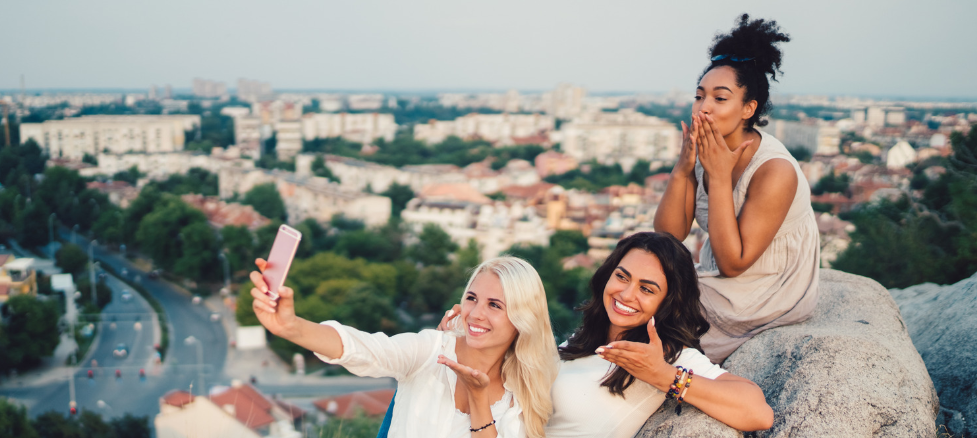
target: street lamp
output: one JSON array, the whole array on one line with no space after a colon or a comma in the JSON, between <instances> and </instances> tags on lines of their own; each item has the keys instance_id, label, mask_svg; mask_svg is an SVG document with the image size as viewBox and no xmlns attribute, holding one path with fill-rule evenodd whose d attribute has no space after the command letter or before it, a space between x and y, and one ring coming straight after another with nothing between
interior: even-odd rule
<instances>
[{"instance_id":1,"label":"street lamp","mask_svg":"<svg viewBox=\"0 0 977 438\"><path fill-rule=\"evenodd\" d=\"M192 335L185 339L184 343L187 345L196 344L197 349L198 361L198 378L200 382L201 390L202 395L206 396L206 387L204 383L203 371L202 348L202 343Z\"/></svg>"},{"instance_id":2,"label":"street lamp","mask_svg":"<svg viewBox=\"0 0 977 438\"><path fill-rule=\"evenodd\" d=\"M51 213L48 220L49 224L49 243L53 243L54 242L53 231L53 222L56 217L56 213Z\"/></svg>"},{"instance_id":3,"label":"street lamp","mask_svg":"<svg viewBox=\"0 0 977 438\"><path fill-rule=\"evenodd\" d=\"M95 277L95 265L96 263L93 256L94 247L97 245L97 240L92 240L89 245L90 278L92 298L93 305L97 308L96 286Z\"/></svg>"},{"instance_id":4,"label":"street lamp","mask_svg":"<svg viewBox=\"0 0 977 438\"><path fill-rule=\"evenodd\" d=\"M218 252L218 257L222 260L223 264L224 272L224 290L229 290L229 266L227 258L224 253L224 249Z\"/></svg>"}]
</instances>

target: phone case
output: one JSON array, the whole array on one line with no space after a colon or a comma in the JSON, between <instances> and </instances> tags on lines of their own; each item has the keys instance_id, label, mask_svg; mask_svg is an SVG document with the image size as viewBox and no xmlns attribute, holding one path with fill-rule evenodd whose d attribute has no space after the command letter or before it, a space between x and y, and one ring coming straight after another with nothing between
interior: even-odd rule
<instances>
[{"instance_id":1,"label":"phone case","mask_svg":"<svg viewBox=\"0 0 977 438\"><path fill-rule=\"evenodd\" d=\"M278 291L284 284L289 269L301 239L301 233L288 225L281 225L278 232L267 260L267 265L262 274L268 289L268 294L276 300L278 297Z\"/></svg>"}]
</instances>

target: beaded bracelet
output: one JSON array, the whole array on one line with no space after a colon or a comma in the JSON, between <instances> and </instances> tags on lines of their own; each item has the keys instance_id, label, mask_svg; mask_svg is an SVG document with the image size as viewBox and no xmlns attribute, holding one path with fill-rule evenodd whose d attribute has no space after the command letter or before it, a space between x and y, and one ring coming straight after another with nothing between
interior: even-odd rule
<instances>
[{"instance_id":1,"label":"beaded bracelet","mask_svg":"<svg viewBox=\"0 0 977 438\"><path fill-rule=\"evenodd\" d=\"M687 370L680 366L676 366L677 372L674 380L667 393L666 394L666 398L671 399L675 399L679 394L683 386L683 383L686 378L687 374Z\"/></svg>"},{"instance_id":2,"label":"beaded bracelet","mask_svg":"<svg viewBox=\"0 0 977 438\"><path fill-rule=\"evenodd\" d=\"M681 393L678 398L676 410L676 415L681 415L681 404L684 400L685 395L691 386L692 379L694 372L689 368L687 379Z\"/></svg>"},{"instance_id":3,"label":"beaded bracelet","mask_svg":"<svg viewBox=\"0 0 977 438\"><path fill-rule=\"evenodd\" d=\"M493 418L492 422L481 427L476 429L474 428L470 428L470 433L475 433L484 430L489 427L495 424L496 422Z\"/></svg>"}]
</instances>

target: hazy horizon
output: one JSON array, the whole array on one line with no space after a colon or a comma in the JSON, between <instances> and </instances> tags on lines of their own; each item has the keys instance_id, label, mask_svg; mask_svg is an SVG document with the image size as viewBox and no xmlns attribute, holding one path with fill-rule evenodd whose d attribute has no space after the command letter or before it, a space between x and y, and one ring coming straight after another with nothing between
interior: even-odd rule
<instances>
[{"instance_id":1,"label":"hazy horizon","mask_svg":"<svg viewBox=\"0 0 977 438\"><path fill-rule=\"evenodd\" d=\"M271 82L274 91L380 91L424 94L442 91L475 92L548 90L563 82L584 86L593 94L692 91L714 35L731 29L739 13L776 20L793 40L781 46L784 52L783 74L772 93L908 99L977 100L977 89L968 74L977 70L977 58L965 56L957 47L977 38L977 30L967 19L977 13L977 3L946 0L924 5L907 1L858 3L830 0L811 8L769 0L756 0L734 5L716 1L675 4L653 4L645 2L583 3L497 1L487 5L441 1L325 4L308 0L273 6L258 1L215 1L200 3L183 0L144 5L115 0L102 0L83 3L42 4L16 3L7 6L7 34L19 36L17 43L5 46L5 67L0 74L0 89L17 93L23 73L28 91L139 90L171 84L175 90L188 90L194 77L225 82L233 90L239 77Z\"/></svg>"}]
</instances>

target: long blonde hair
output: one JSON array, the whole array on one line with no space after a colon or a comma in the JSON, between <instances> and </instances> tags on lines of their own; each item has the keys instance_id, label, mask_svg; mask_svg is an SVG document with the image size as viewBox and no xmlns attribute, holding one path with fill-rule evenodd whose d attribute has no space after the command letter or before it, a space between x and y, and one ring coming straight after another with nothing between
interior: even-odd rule
<instances>
[{"instance_id":1,"label":"long blonde hair","mask_svg":"<svg viewBox=\"0 0 977 438\"><path fill-rule=\"evenodd\" d=\"M513 392L522 410L528 438L545 437L544 427L553 412L550 390L558 372L558 354L549 316L546 296L542 282L537 272L527 261L514 257L503 256L487 260L474 269L465 290L469 291L476 276L484 271L494 273L500 280L506 305L507 316L519 334L504 355L501 372L504 385ZM462 334L460 318L456 318L452 327L457 333Z\"/></svg>"}]
</instances>

